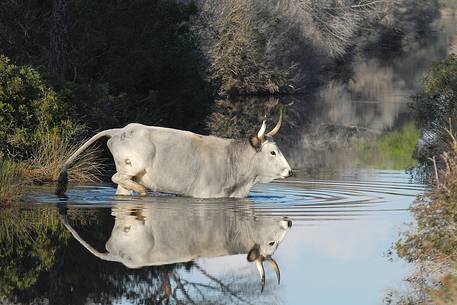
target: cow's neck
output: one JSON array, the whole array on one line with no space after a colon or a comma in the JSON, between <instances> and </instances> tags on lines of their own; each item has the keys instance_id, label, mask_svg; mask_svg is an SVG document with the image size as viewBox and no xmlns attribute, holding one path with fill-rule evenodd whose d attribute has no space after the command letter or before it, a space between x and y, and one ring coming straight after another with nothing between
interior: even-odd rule
<instances>
[{"instance_id":1,"label":"cow's neck","mask_svg":"<svg viewBox=\"0 0 457 305\"><path fill-rule=\"evenodd\" d=\"M255 151L251 146L248 141L234 140L229 146L228 168L226 183L226 189L229 196L245 197L251 188L256 183L257 177L254 165Z\"/></svg>"}]
</instances>

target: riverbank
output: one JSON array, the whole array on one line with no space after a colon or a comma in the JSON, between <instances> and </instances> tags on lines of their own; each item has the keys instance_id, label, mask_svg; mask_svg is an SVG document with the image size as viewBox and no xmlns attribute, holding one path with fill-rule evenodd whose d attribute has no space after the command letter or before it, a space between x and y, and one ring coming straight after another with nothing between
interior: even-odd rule
<instances>
[{"instance_id":1,"label":"riverbank","mask_svg":"<svg viewBox=\"0 0 457 305\"><path fill-rule=\"evenodd\" d=\"M415 225L410 231L403 233L402 238L397 242L395 247L398 255L409 262L415 263L419 271L409 279L416 292L413 294L401 297L399 304L457 304L457 211L457 143L456 134L450 129L446 129L450 150L432 159L434 164L439 161L443 164L441 170L434 166L433 171L433 181L432 190L419 197L413 205L412 210L415 220Z\"/></svg>"},{"instance_id":2,"label":"riverbank","mask_svg":"<svg viewBox=\"0 0 457 305\"><path fill-rule=\"evenodd\" d=\"M437 304L448 305L457 304L457 154L457 108L455 104L457 97L457 56L452 51L457 39L455 35L450 41L448 58L434 65L424 77L422 91L414 99L413 108L416 122L421 129L423 135L416 146L415 156L428 169L432 186L431 190L418 198L411 208L415 221L410 230L404 233L395 246L398 256L415 265L417 270L408 280L412 286L413 293L401 296L397 303L403 305L414 305Z\"/></svg>"}]
</instances>

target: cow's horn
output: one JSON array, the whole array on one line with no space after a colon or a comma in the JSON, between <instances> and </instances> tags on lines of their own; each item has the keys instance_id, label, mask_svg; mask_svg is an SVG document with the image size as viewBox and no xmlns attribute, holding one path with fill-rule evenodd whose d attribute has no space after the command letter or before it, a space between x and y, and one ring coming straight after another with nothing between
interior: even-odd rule
<instances>
[{"instance_id":1,"label":"cow's horn","mask_svg":"<svg viewBox=\"0 0 457 305\"><path fill-rule=\"evenodd\" d=\"M280 271L279 267L277 263L273 258L269 258L269 260L268 261L275 272L277 278L278 286L280 283Z\"/></svg>"},{"instance_id":2,"label":"cow's horn","mask_svg":"<svg viewBox=\"0 0 457 305\"><path fill-rule=\"evenodd\" d=\"M266 120L263 120L262 125L259 131L258 132L257 137L260 139L262 139L264 136L266 128Z\"/></svg>"},{"instance_id":3,"label":"cow's horn","mask_svg":"<svg viewBox=\"0 0 457 305\"><path fill-rule=\"evenodd\" d=\"M263 292L265 284L265 270L263 264L263 256L262 258L261 256L257 258L255 262L261 279L261 292Z\"/></svg>"},{"instance_id":4,"label":"cow's horn","mask_svg":"<svg viewBox=\"0 0 457 305\"><path fill-rule=\"evenodd\" d=\"M272 136L276 135L279 130L281 126L282 120L282 111L280 111L280 114L279 119L276 125L271 131L266 134L268 136Z\"/></svg>"}]
</instances>

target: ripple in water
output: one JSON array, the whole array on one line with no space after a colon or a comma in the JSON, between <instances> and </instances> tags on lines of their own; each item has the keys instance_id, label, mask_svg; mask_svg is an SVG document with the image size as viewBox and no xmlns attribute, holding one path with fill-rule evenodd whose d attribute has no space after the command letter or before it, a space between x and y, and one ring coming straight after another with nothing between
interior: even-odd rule
<instances>
[{"instance_id":1,"label":"ripple in water","mask_svg":"<svg viewBox=\"0 0 457 305\"><path fill-rule=\"evenodd\" d=\"M414 197L424 190L424 185L411 182L408 174L398 171L378 171L361 170L357 171L344 171L318 177L308 177L278 181L273 183L258 185L252 189L249 197L244 199L199 199L176 196L169 194L152 193L147 197L115 197L115 188L104 185L81 185L71 187L67 194L69 199L59 198L52 194L52 189L40 189L35 193L28 196L35 202L52 204L63 203L87 208L108 207L120 204L155 204L160 208L172 210L186 208L182 205L198 206L207 211L225 209L243 210L243 204L254 205L258 216L287 216L296 221L327 220L343 220L366 216L375 216L381 214L394 214L407 210Z\"/></svg>"}]
</instances>

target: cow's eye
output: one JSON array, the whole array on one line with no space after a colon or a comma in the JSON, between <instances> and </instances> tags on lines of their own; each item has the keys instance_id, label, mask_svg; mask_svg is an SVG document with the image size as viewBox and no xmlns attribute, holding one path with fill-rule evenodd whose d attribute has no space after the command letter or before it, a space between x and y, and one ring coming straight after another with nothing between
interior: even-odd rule
<instances>
[{"instance_id":1,"label":"cow's eye","mask_svg":"<svg viewBox=\"0 0 457 305\"><path fill-rule=\"evenodd\" d=\"M268 243L270 244L268 245L272 246L276 243L273 241L272 241Z\"/></svg>"},{"instance_id":2,"label":"cow's eye","mask_svg":"<svg viewBox=\"0 0 457 305\"><path fill-rule=\"evenodd\" d=\"M274 156L276 155L276 152L275 151L271 151L270 154Z\"/></svg>"}]
</instances>

